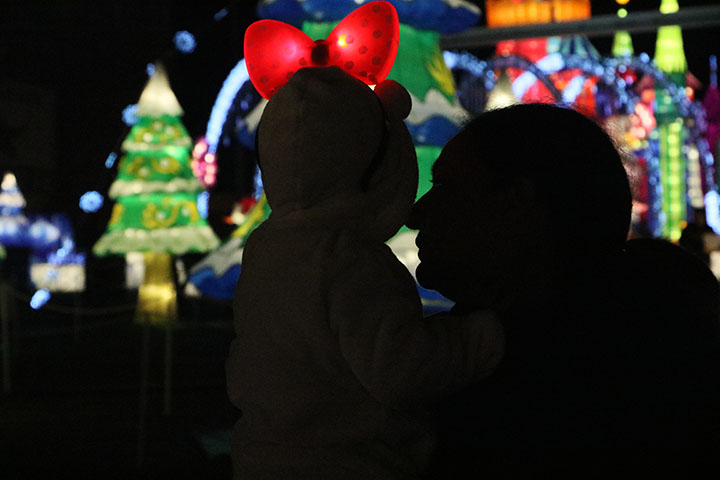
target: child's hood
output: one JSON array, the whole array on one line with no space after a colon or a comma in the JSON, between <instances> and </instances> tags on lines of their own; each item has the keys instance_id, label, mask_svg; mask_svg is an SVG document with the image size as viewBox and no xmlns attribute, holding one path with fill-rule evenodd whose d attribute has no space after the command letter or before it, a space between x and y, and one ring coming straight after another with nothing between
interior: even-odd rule
<instances>
[{"instance_id":1,"label":"child's hood","mask_svg":"<svg viewBox=\"0 0 720 480\"><path fill-rule=\"evenodd\" d=\"M258 130L258 156L268 202L273 211L271 218L278 220L288 218L300 221L318 221L331 225L360 226L365 233L376 239L387 240L405 223L416 194L418 177L416 156L411 138L403 122L410 109L410 98L404 88L392 81L382 82L375 91L336 67L300 69L266 106Z\"/></svg>"}]
</instances>

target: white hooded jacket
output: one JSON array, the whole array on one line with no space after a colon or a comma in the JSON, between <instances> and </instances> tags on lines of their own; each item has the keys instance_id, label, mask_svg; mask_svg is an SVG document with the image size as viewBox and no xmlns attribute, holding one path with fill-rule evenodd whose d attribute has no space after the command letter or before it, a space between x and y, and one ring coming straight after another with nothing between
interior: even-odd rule
<instances>
[{"instance_id":1,"label":"white hooded jacket","mask_svg":"<svg viewBox=\"0 0 720 480\"><path fill-rule=\"evenodd\" d=\"M433 431L423 414L424 408L441 396L490 373L502 354L502 332L492 318L467 318L423 319L420 299L412 276L384 243L402 226L410 211L417 188L417 163L412 142L402 120L409 110L398 84L376 88L377 94L361 82L333 67L300 69L268 103L258 130L259 161L271 216L250 235L244 251L243 268L234 299L236 339L232 343L227 369L229 398L243 413L235 428L233 454L236 478L411 478L420 473L432 447Z\"/></svg>"}]
</instances>

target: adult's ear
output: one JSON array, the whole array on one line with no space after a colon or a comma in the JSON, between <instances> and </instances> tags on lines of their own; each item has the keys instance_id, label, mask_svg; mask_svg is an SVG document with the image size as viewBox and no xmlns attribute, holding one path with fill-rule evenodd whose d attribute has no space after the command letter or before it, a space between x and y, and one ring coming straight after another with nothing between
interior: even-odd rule
<instances>
[{"instance_id":1,"label":"adult's ear","mask_svg":"<svg viewBox=\"0 0 720 480\"><path fill-rule=\"evenodd\" d=\"M412 100L407 90L398 82L391 80L385 80L376 85L374 90L387 114L389 119L398 120L404 120L409 114L412 107Z\"/></svg>"},{"instance_id":2,"label":"adult's ear","mask_svg":"<svg viewBox=\"0 0 720 480\"><path fill-rule=\"evenodd\" d=\"M514 216L516 221L539 220L544 218L543 214L542 202L538 195L537 189L535 184L531 179L524 177L519 177L514 179L508 189L506 189L505 200L507 203L507 209L510 215Z\"/></svg>"}]
</instances>

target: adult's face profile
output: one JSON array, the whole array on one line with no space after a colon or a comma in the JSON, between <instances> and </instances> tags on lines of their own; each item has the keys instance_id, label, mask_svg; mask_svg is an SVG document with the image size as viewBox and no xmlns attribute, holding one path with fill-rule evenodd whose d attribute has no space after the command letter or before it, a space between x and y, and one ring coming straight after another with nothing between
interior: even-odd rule
<instances>
[{"instance_id":1,"label":"adult's face profile","mask_svg":"<svg viewBox=\"0 0 720 480\"><path fill-rule=\"evenodd\" d=\"M415 275L423 287L438 291L454 301L475 307L508 306L517 298L549 288L551 283L576 274L584 268L620 251L625 240L630 219L631 193L623 165L611 139L596 123L573 110L544 104L526 104L490 111L475 118L445 147L433 168L434 187L416 203L409 226L419 230L417 241L421 262Z\"/></svg>"},{"instance_id":2,"label":"adult's face profile","mask_svg":"<svg viewBox=\"0 0 720 480\"><path fill-rule=\"evenodd\" d=\"M503 227L506 210L493 184L493 178L490 172L479 164L475 154L474 140L468 132L461 132L447 144L433 167L433 186L415 205L408 226L418 230L417 243L420 262L416 271L416 276L420 284L427 288L436 290L457 303L491 303L497 291L491 283L502 263L506 235Z\"/></svg>"}]
</instances>

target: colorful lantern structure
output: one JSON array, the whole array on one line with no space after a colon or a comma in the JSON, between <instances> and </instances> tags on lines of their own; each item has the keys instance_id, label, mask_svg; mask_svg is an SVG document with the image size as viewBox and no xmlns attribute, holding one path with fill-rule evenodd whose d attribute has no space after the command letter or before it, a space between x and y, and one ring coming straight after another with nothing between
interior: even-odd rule
<instances>
[{"instance_id":1,"label":"colorful lantern structure","mask_svg":"<svg viewBox=\"0 0 720 480\"><path fill-rule=\"evenodd\" d=\"M6 172L4 175L0 184L0 244L9 247L22 247L27 246L29 222L27 218L23 213L26 202L17 184L16 177L11 172Z\"/></svg>"},{"instance_id":2,"label":"colorful lantern structure","mask_svg":"<svg viewBox=\"0 0 720 480\"><path fill-rule=\"evenodd\" d=\"M486 12L487 24L489 28L529 24L537 24L570 21L588 18L590 14L590 0L486 0Z\"/></svg>"},{"instance_id":3,"label":"colorful lantern structure","mask_svg":"<svg viewBox=\"0 0 720 480\"><path fill-rule=\"evenodd\" d=\"M613 56L617 57L632 56L634 52L633 47L632 39L630 35L627 31L620 30L615 32L613 39L612 49L611 51ZM619 8L617 13L618 17L623 18L627 16L627 10L623 7ZM619 5L623 6L628 4L630 0L615 0Z\"/></svg>"},{"instance_id":4,"label":"colorful lantern structure","mask_svg":"<svg viewBox=\"0 0 720 480\"><path fill-rule=\"evenodd\" d=\"M590 0L486 0L487 24L489 28L556 22L576 21L590 18ZM499 41L496 48L496 56L519 56L546 70L551 69L557 58L556 53L571 54L593 58L599 58L599 54L585 36L569 36L565 37L536 38ZM583 76L577 69L553 70L551 76L556 87L564 93L563 102L572 104L587 114L593 115L595 107L594 96L595 78ZM513 86L514 96L523 102L544 102L553 103L557 101L556 96L532 72L514 67L510 67L507 72Z\"/></svg>"},{"instance_id":5,"label":"colorful lantern structure","mask_svg":"<svg viewBox=\"0 0 720 480\"><path fill-rule=\"evenodd\" d=\"M169 84L164 68L158 64L142 92L137 108L138 120L122 144L124 155L120 160L117 177L111 186L109 196L116 200L106 232L92 248L97 256L142 252L145 264L144 280L139 289L137 315L139 321L155 324L172 322L176 315L176 294L173 277L171 255L209 251L219 246L219 240L198 211L197 198L203 187L194 175L190 163L191 140L180 119L183 112Z\"/></svg>"},{"instance_id":6,"label":"colorful lantern structure","mask_svg":"<svg viewBox=\"0 0 720 480\"><path fill-rule=\"evenodd\" d=\"M683 120L674 98L664 88L656 88L656 115L659 144L660 176L662 184L662 203L665 214L662 235L674 241L679 240L687 215L687 185L686 181L687 157L683 154L684 134ZM687 66L683 47L682 32L680 26L663 26L658 29L655 54L655 61L659 69L667 74L679 87L685 87L685 77ZM677 0L663 0L659 10L665 14L679 11Z\"/></svg>"},{"instance_id":7,"label":"colorful lantern structure","mask_svg":"<svg viewBox=\"0 0 720 480\"><path fill-rule=\"evenodd\" d=\"M30 257L30 281L38 289L43 289L49 292L80 292L85 290L85 254L75 252L72 227L69 220L64 214L58 214L47 218L41 217L32 222L30 229L31 235L35 240L36 247Z\"/></svg>"},{"instance_id":8,"label":"colorful lantern structure","mask_svg":"<svg viewBox=\"0 0 720 480\"><path fill-rule=\"evenodd\" d=\"M710 150L714 155L716 159L720 158L720 91L718 90L717 67L717 57L713 55L709 58L710 64L710 72L709 85L704 98L703 103L706 112L707 128L707 133L706 135Z\"/></svg>"},{"instance_id":9,"label":"colorful lantern structure","mask_svg":"<svg viewBox=\"0 0 720 480\"><path fill-rule=\"evenodd\" d=\"M192 285L191 288L213 298L225 300L232 299L237 280L241 272L242 254L247 238L271 213L265 195L262 194L257 202L245 202L238 205L232 215L233 219L238 226L231 236L222 246L194 265L190 271L188 285Z\"/></svg>"},{"instance_id":10,"label":"colorful lantern structure","mask_svg":"<svg viewBox=\"0 0 720 480\"><path fill-rule=\"evenodd\" d=\"M705 135L706 122L703 108L691 99L697 82L685 66L680 27L664 28L658 31L658 38L667 39L658 44L656 62L646 54L633 55L632 38L625 32L616 32L613 45L613 57L600 57L587 39L580 37L561 39L533 39L506 43L504 48L498 45L498 56L486 61L478 59L467 53L444 52L458 84L463 105L474 114L479 114L502 86L505 72L512 79L513 96L523 102L543 100L569 104L608 126L623 149L625 163L634 186L633 235L677 238L688 214L685 205L706 209L707 223L720 230L720 204L713 157L714 145L708 145ZM548 2L528 2L521 0L495 0L488 3L488 11L497 6L506 9L504 20L488 23L497 26L542 22L553 16L553 8L547 9ZM669 232L666 220L673 216L674 226ZM669 188L664 188L664 178L671 178ZM630 0L616 0L620 6L625 6ZM671 11L675 8L663 5L662 11ZM622 7L617 14L624 17L627 13ZM665 156L663 163L665 170L661 167L661 154Z\"/></svg>"},{"instance_id":11,"label":"colorful lantern structure","mask_svg":"<svg viewBox=\"0 0 720 480\"><path fill-rule=\"evenodd\" d=\"M194 174L205 188L210 188L216 183L217 175L217 167L215 154L209 151L209 147L205 137L201 137L195 144L192 150L192 157L191 166Z\"/></svg>"}]
</instances>

